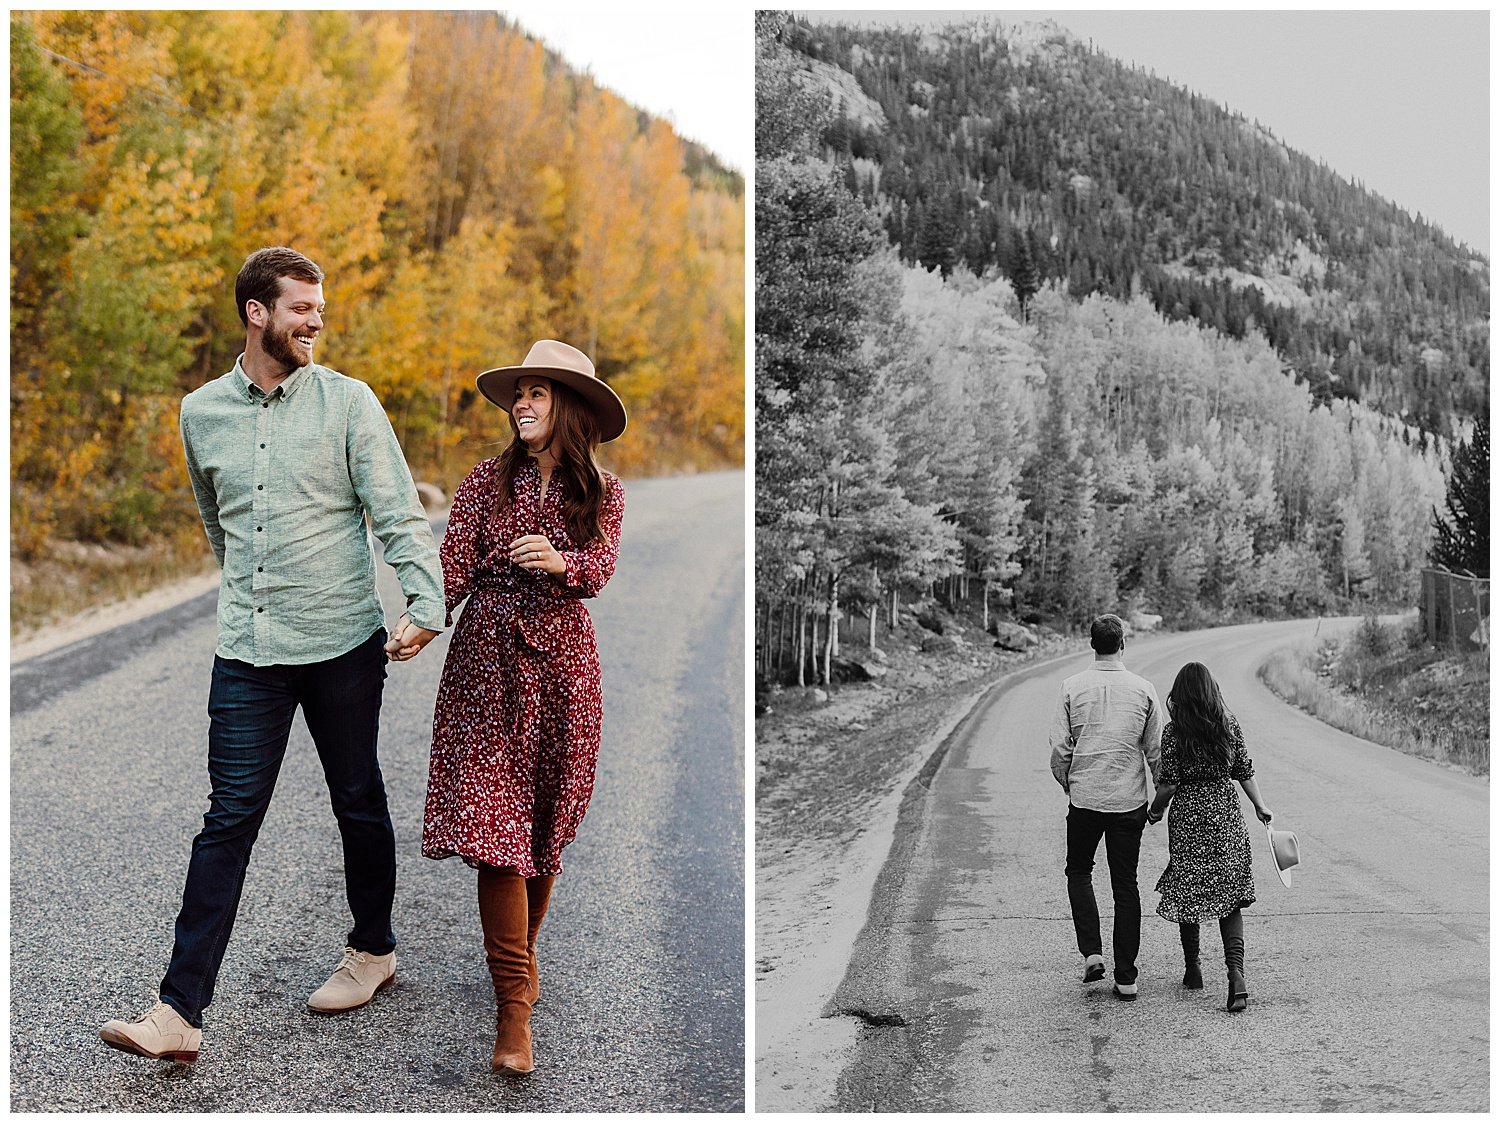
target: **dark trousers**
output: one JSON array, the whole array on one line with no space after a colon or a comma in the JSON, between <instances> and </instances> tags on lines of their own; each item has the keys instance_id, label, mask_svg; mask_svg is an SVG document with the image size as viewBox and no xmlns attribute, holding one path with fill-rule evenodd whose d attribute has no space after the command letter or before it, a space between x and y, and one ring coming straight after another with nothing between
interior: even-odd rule
<instances>
[{"instance_id":1,"label":"dark trousers","mask_svg":"<svg viewBox=\"0 0 1500 1123\"><path fill-rule=\"evenodd\" d=\"M1126 984L1137 981L1136 961L1140 943L1141 906L1137 878L1137 867L1142 834L1146 821L1146 804L1133 811L1118 813L1101 812L1070 805L1067 817L1067 852L1066 871L1069 897L1079 952L1086 956L1102 953L1100 918L1091 880L1099 840L1104 839L1115 908L1113 938L1115 982Z\"/></svg>"},{"instance_id":2,"label":"dark trousers","mask_svg":"<svg viewBox=\"0 0 1500 1123\"><path fill-rule=\"evenodd\" d=\"M210 725L208 763L212 792L202 831L194 839L170 963L159 996L196 1027L212 999L214 985L237 913L250 853L267 810L284 755L295 710L300 705L321 761L343 842L346 892L355 924L346 941L355 949L383 955L396 947L391 922L395 884L395 838L376 752L379 711L386 671L385 630L339 657L314 664L260 667L216 656L209 699Z\"/></svg>"}]
</instances>

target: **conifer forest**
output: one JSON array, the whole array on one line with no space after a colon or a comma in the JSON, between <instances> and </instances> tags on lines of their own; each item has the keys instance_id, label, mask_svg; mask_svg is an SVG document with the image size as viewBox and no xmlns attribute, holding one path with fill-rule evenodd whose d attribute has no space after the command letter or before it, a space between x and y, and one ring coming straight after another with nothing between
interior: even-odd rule
<instances>
[{"instance_id":1,"label":"conifer forest","mask_svg":"<svg viewBox=\"0 0 1500 1123\"><path fill-rule=\"evenodd\" d=\"M1414 605L1454 447L1488 411L1488 260L1214 103L1109 59L1062 33L1023 33L991 23L933 31L814 25L777 13L758 13L756 30L755 347L757 601L794 616L818 678L827 681L840 618L880 613L944 587L1004 616L1076 626L1101 611L1157 613L1178 626Z\"/></svg>"},{"instance_id":2,"label":"conifer forest","mask_svg":"<svg viewBox=\"0 0 1500 1123\"><path fill-rule=\"evenodd\" d=\"M630 432L601 452L610 467L627 475L741 464L744 427L744 180L656 119L569 69L562 59L494 13L416 12L22 11L11 15L11 435L13 552L23 559L46 551L51 540L131 543L201 533L183 464L176 414L181 395L230 369L244 341L232 291L240 262L261 245L290 244L322 265L328 309L317 361L369 383L385 406L415 474L448 490L510 436L504 417L475 392L479 371L520 361L535 338L558 337L585 349L631 411Z\"/></svg>"}]
</instances>

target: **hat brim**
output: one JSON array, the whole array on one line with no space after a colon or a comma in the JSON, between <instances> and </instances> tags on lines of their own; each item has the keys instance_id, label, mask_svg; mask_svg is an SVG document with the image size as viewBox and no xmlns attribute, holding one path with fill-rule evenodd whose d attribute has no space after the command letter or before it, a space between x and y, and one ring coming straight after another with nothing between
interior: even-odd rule
<instances>
[{"instance_id":1,"label":"hat brim","mask_svg":"<svg viewBox=\"0 0 1500 1123\"><path fill-rule=\"evenodd\" d=\"M1281 866L1279 857L1276 850L1274 834L1268 825L1267 830L1268 843L1274 868L1279 878L1285 887L1291 888L1291 870L1295 865L1300 864L1300 854L1298 860L1285 868Z\"/></svg>"},{"instance_id":2,"label":"hat brim","mask_svg":"<svg viewBox=\"0 0 1500 1123\"><path fill-rule=\"evenodd\" d=\"M532 365L495 368L477 375L476 386L485 398L509 413L513 403L516 384L525 376L543 377L567 386L579 394L594 413L599 423L601 444L616 439L626 430L627 420L625 408L617 393L606 382L571 369Z\"/></svg>"}]
</instances>

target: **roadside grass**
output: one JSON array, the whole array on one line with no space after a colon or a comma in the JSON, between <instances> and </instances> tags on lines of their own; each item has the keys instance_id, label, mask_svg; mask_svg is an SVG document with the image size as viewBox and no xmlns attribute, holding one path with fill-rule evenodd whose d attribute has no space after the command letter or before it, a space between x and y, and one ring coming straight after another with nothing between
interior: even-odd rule
<instances>
[{"instance_id":1,"label":"roadside grass","mask_svg":"<svg viewBox=\"0 0 1500 1123\"><path fill-rule=\"evenodd\" d=\"M11 601L10 620L13 642L62 620L148 592L163 585L211 571L215 564L201 534L135 547L91 545L68 542L50 542L44 556L26 562L13 553L11 557Z\"/></svg>"},{"instance_id":2,"label":"roadside grass","mask_svg":"<svg viewBox=\"0 0 1500 1123\"><path fill-rule=\"evenodd\" d=\"M1451 764L1474 775L1489 775L1489 669L1487 652L1444 652L1421 644L1408 625L1382 625L1370 618L1344 639L1305 644L1276 652L1258 671L1260 679L1278 696L1331 726L1411 755Z\"/></svg>"}]
</instances>

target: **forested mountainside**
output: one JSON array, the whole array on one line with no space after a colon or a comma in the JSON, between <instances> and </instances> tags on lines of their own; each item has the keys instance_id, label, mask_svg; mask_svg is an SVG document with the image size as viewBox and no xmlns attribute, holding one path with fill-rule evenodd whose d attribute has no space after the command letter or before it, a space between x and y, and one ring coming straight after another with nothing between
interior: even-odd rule
<instances>
[{"instance_id":1,"label":"forested mountainside","mask_svg":"<svg viewBox=\"0 0 1500 1123\"><path fill-rule=\"evenodd\" d=\"M1261 332L1319 401L1350 398L1432 433L1450 435L1488 410L1489 262L1433 226L1281 142L1258 124L1152 74L1123 65L1051 23L1009 25L994 18L933 31L791 23L781 40L805 60L805 83L834 94L835 114L820 134L825 153L842 163L847 185L870 205L904 260L947 274L955 268L1004 273L1024 299L1050 279L1065 281L1073 298L1099 293L1123 299L1143 292L1169 320L1192 320L1234 338Z\"/></svg>"},{"instance_id":2,"label":"forested mountainside","mask_svg":"<svg viewBox=\"0 0 1500 1123\"><path fill-rule=\"evenodd\" d=\"M1181 627L1298 614L1384 610L1415 603L1451 446L1357 400L1315 393L1260 331L1233 333L1155 309L1147 293L1071 292L1063 282L1029 287L990 263L978 275L961 261L946 272L902 259L887 237L893 205L849 183L848 164L832 159L824 141L839 128L826 93L835 89L846 120L880 121L883 111L850 75L787 48L788 16L760 11L756 18L755 333L756 601L763 607L759 669L797 682L834 676L841 626L852 614L870 627L934 596L978 601L977 613L1078 628L1102 611L1158 613ZM1050 245L1042 215L1017 188L1014 228Z\"/></svg>"}]
</instances>

